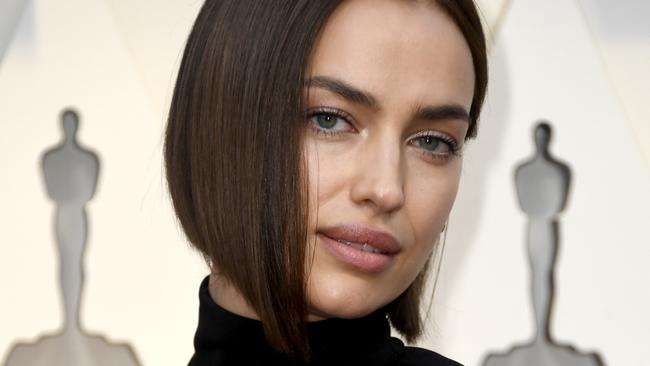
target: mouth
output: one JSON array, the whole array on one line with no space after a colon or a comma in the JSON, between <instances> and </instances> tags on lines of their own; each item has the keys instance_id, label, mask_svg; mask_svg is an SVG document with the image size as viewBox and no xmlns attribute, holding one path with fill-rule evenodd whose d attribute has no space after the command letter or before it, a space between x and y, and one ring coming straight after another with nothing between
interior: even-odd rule
<instances>
[{"instance_id":1,"label":"mouth","mask_svg":"<svg viewBox=\"0 0 650 366\"><path fill-rule=\"evenodd\" d=\"M358 243L349 241L342 239L338 239L337 241L342 244L350 246L356 249L361 250L366 252L384 254L388 254L380 250L372 246L367 243Z\"/></svg>"},{"instance_id":2,"label":"mouth","mask_svg":"<svg viewBox=\"0 0 650 366\"><path fill-rule=\"evenodd\" d=\"M341 262L358 270L369 272L381 272L387 269L394 261L395 256L401 250L401 246L397 240L391 235L385 232L374 230L362 225L343 225L320 230L317 234L322 243L328 250L331 255Z\"/></svg>"}]
</instances>

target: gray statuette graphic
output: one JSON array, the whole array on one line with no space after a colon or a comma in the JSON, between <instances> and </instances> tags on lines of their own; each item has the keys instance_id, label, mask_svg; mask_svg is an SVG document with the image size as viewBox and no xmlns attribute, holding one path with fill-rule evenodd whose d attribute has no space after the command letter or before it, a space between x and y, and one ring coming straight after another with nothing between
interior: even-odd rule
<instances>
[{"instance_id":1,"label":"gray statuette graphic","mask_svg":"<svg viewBox=\"0 0 650 366\"><path fill-rule=\"evenodd\" d=\"M551 126L544 122L539 122L534 129L534 138L536 146L535 156L519 165L515 172L515 184L520 207L528 216L527 241L531 272L531 291L535 322L535 336L530 342L514 346L508 353L498 354L489 354L484 361L484 366L512 366L516 365L537 366L604 366L599 356L593 353L589 354L580 353L571 346L556 344L550 333L550 321L554 290L554 267L559 244L558 223L558 214L565 209L571 180L571 172L568 166L552 157L549 151L549 145L551 137Z\"/></svg>"},{"instance_id":2,"label":"gray statuette graphic","mask_svg":"<svg viewBox=\"0 0 650 366\"><path fill-rule=\"evenodd\" d=\"M79 123L78 115L73 110L65 110L61 116L64 135L62 142L45 152L42 159L42 169L48 196L56 203L55 220L54 224L56 241L60 262L60 281L64 306L64 314L63 329L58 333L43 335L35 343L20 343L15 345L8 356L4 366L39 366L43 365L92 366L106 365L135 366L140 365L130 346L123 344L113 344L106 341L102 336L89 334L84 331L79 320L80 301L83 284L83 254L85 250L87 234L87 220L85 205L94 195L99 171L99 160L95 154L81 147L77 142L76 135Z\"/></svg>"}]
</instances>

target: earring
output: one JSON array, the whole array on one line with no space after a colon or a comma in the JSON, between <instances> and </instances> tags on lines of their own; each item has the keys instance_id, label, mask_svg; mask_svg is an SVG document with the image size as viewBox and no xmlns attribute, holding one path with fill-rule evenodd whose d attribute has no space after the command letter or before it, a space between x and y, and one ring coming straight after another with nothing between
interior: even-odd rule
<instances>
[{"instance_id":1,"label":"earring","mask_svg":"<svg viewBox=\"0 0 650 366\"><path fill-rule=\"evenodd\" d=\"M441 233L445 231L447 227L447 222L444 223L446 224L444 224L442 229L441 232Z\"/></svg>"}]
</instances>

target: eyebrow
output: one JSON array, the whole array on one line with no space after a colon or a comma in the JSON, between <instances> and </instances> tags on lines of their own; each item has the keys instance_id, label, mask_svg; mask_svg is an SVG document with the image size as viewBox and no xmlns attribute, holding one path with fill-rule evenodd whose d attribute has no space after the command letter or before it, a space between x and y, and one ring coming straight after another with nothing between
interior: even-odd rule
<instances>
[{"instance_id":1,"label":"eyebrow","mask_svg":"<svg viewBox=\"0 0 650 366\"><path fill-rule=\"evenodd\" d=\"M470 122L470 118L469 114L465 108L456 104L447 104L449 105L431 106L419 107L416 109L415 118L417 119L437 121L440 120L449 120L456 119L465 121L469 123Z\"/></svg>"},{"instance_id":2,"label":"eyebrow","mask_svg":"<svg viewBox=\"0 0 650 366\"><path fill-rule=\"evenodd\" d=\"M371 108L376 108L377 104L378 104L375 98L369 93L352 86L338 79L324 76L315 76L305 81L305 86L310 87L316 87L326 89L343 97L344 98L356 103Z\"/></svg>"},{"instance_id":3,"label":"eyebrow","mask_svg":"<svg viewBox=\"0 0 650 366\"><path fill-rule=\"evenodd\" d=\"M304 84L307 87L316 87L328 90L352 102L363 105L367 107L375 109L378 105L376 98L369 93L346 83L343 81L335 78L324 76L315 76L306 80ZM416 119L437 121L441 120L458 119L469 122L470 118L469 114L465 108L457 104L445 104L436 106L419 106L415 109L414 118Z\"/></svg>"}]
</instances>

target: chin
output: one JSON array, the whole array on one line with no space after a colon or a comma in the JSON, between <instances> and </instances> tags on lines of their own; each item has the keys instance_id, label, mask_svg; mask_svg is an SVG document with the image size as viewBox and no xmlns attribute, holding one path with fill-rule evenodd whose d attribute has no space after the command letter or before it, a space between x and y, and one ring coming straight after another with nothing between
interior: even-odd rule
<instances>
[{"instance_id":1,"label":"chin","mask_svg":"<svg viewBox=\"0 0 650 366\"><path fill-rule=\"evenodd\" d=\"M329 275L323 282L316 279L310 283L310 290L308 295L309 303L309 313L314 319L337 318L351 319L365 316L373 312L391 301L391 297L386 293L378 289L374 289L372 285L367 283L363 279L355 278L349 278L349 276L337 276Z\"/></svg>"},{"instance_id":2,"label":"chin","mask_svg":"<svg viewBox=\"0 0 650 366\"><path fill-rule=\"evenodd\" d=\"M314 320L333 318L353 319L365 316L371 313L380 307L364 306L339 306L335 304L327 303L329 304L314 304L309 307L309 316Z\"/></svg>"}]
</instances>

